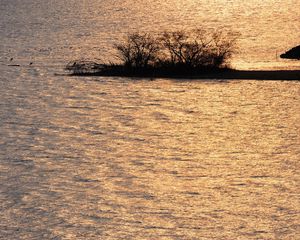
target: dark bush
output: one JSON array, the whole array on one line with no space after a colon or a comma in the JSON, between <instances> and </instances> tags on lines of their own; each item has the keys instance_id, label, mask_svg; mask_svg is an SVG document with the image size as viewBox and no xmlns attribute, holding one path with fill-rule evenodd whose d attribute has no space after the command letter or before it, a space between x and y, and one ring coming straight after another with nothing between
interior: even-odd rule
<instances>
[{"instance_id":1,"label":"dark bush","mask_svg":"<svg viewBox=\"0 0 300 240\"><path fill-rule=\"evenodd\" d=\"M65 69L76 74L81 74L97 72L102 69L105 68L106 65L89 60L85 60L81 59L82 60L73 61L68 63Z\"/></svg>"},{"instance_id":2,"label":"dark bush","mask_svg":"<svg viewBox=\"0 0 300 240\"><path fill-rule=\"evenodd\" d=\"M166 57L162 60L169 62L174 65L185 65L188 67L196 68L207 67L219 67L222 65L224 65L231 56L235 48L235 44L236 38L230 37L226 34L221 31L216 31L210 34L206 31L202 29L197 29L192 31L185 31L165 32L161 40L166 52Z\"/></svg>"},{"instance_id":3,"label":"dark bush","mask_svg":"<svg viewBox=\"0 0 300 240\"><path fill-rule=\"evenodd\" d=\"M200 65L204 65L205 61L206 49L206 43L203 39L196 35L196 32L178 31L172 32L164 32L161 41L164 47L163 52L164 50L164 57L161 61L169 63L172 65L185 65L189 67L197 67Z\"/></svg>"},{"instance_id":4,"label":"dark bush","mask_svg":"<svg viewBox=\"0 0 300 240\"><path fill-rule=\"evenodd\" d=\"M113 75L159 75L163 76L176 75L195 75L207 72L217 71L228 68L227 64L235 50L237 37L234 34L220 30L214 31L206 31L202 29L196 29L191 31L172 31L166 32L156 35L151 35L148 33L136 33L130 34L125 38L124 42L114 45L117 58L122 62L119 64L113 63L101 64L91 61L77 61L69 63L65 68L74 74L90 74Z\"/></svg>"},{"instance_id":5,"label":"dark bush","mask_svg":"<svg viewBox=\"0 0 300 240\"><path fill-rule=\"evenodd\" d=\"M160 50L160 45L158 40L154 37L149 34L143 34L136 33L132 34L129 34L123 43L113 45L117 51L117 57L123 62L124 66L129 67L144 68L154 64L158 57L158 53Z\"/></svg>"},{"instance_id":6,"label":"dark bush","mask_svg":"<svg viewBox=\"0 0 300 240\"><path fill-rule=\"evenodd\" d=\"M129 67L143 68L151 66L153 67L170 66L179 66L189 68L194 68L213 67L218 68L228 63L228 61L235 49L236 37L220 30L209 33L202 29L196 29L192 31L179 31L165 32L161 34L161 37L154 37L149 34L142 34L136 33L128 35L124 43L116 44L117 56L122 62L124 66Z\"/></svg>"}]
</instances>

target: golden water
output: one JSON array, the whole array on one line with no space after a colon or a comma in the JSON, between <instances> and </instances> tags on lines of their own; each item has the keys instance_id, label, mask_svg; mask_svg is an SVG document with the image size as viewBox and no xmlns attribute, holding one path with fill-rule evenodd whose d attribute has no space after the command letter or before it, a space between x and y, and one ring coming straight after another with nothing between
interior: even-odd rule
<instances>
[{"instance_id":1,"label":"golden water","mask_svg":"<svg viewBox=\"0 0 300 240\"><path fill-rule=\"evenodd\" d=\"M299 81L266 81L162 80L90 77L86 78L57 76L67 61L79 57L111 56L111 44L121 38L124 33L139 29L153 31L186 27L191 28L201 22L210 27L219 25L228 26L241 32L241 51L232 62L242 68L297 68L298 62L273 59L275 50L281 51L299 43L299 1L177 1L173 0L163 1L14 1L2 0L0 6L1 59L0 100L0 239L228 239L298 239L299 229L300 89ZM8 67L10 63L20 64L20 67Z\"/></svg>"}]
</instances>

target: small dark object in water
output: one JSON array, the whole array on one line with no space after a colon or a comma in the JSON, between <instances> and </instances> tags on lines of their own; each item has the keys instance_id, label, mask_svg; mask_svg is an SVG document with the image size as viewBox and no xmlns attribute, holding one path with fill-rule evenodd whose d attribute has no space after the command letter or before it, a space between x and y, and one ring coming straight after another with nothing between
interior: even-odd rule
<instances>
[{"instance_id":1,"label":"small dark object in water","mask_svg":"<svg viewBox=\"0 0 300 240\"><path fill-rule=\"evenodd\" d=\"M29 65L32 65L33 63L34 62L30 62Z\"/></svg>"},{"instance_id":2,"label":"small dark object in water","mask_svg":"<svg viewBox=\"0 0 300 240\"><path fill-rule=\"evenodd\" d=\"M13 58L10 58L10 61L13 61Z\"/></svg>"},{"instance_id":3,"label":"small dark object in water","mask_svg":"<svg viewBox=\"0 0 300 240\"><path fill-rule=\"evenodd\" d=\"M300 45L298 46L297 46L291 49L285 53L280 55L281 58L292 59L296 59L300 60Z\"/></svg>"}]
</instances>

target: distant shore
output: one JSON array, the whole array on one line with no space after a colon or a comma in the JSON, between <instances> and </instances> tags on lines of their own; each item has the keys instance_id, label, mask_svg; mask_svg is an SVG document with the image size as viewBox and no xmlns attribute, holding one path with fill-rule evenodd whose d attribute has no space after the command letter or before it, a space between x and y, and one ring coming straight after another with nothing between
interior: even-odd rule
<instances>
[{"instance_id":1,"label":"distant shore","mask_svg":"<svg viewBox=\"0 0 300 240\"><path fill-rule=\"evenodd\" d=\"M173 74L169 72L167 73L159 73L143 71L135 72L111 71L90 72L72 73L69 75L78 76L107 76L130 77L153 78L165 78L188 79L215 79L234 80L232 79L241 80L296 80L300 81L300 70L243 70L225 69L225 70L213 72L207 72L199 74L192 73L192 74L187 73L183 74L179 74L175 73Z\"/></svg>"}]
</instances>

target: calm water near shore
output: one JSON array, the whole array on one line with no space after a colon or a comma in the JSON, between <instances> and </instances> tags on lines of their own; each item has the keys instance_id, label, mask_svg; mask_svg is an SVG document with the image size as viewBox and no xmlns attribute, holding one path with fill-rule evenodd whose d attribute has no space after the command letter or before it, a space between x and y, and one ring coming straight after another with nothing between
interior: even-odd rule
<instances>
[{"instance_id":1,"label":"calm water near shore","mask_svg":"<svg viewBox=\"0 0 300 240\"><path fill-rule=\"evenodd\" d=\"M299 221L300 97L300 81L242 81L202 80L136 79L97 77L71 77L59 75L68 61L81 57L94 58L100 56L108 60L113 54L110 46L127 32L135 30L156 31L162 29L191 28L200 23L212 27L221 25L241 32L240 51L233 60L233 65L243 69L299 69L299 62L278 59L275 54L299 44L299 1L211 1L130 1L62 1L2 0L0 6L0 192L0 239L238 239L297 239L300 231Z\"/></svg>"}]
</instances>

